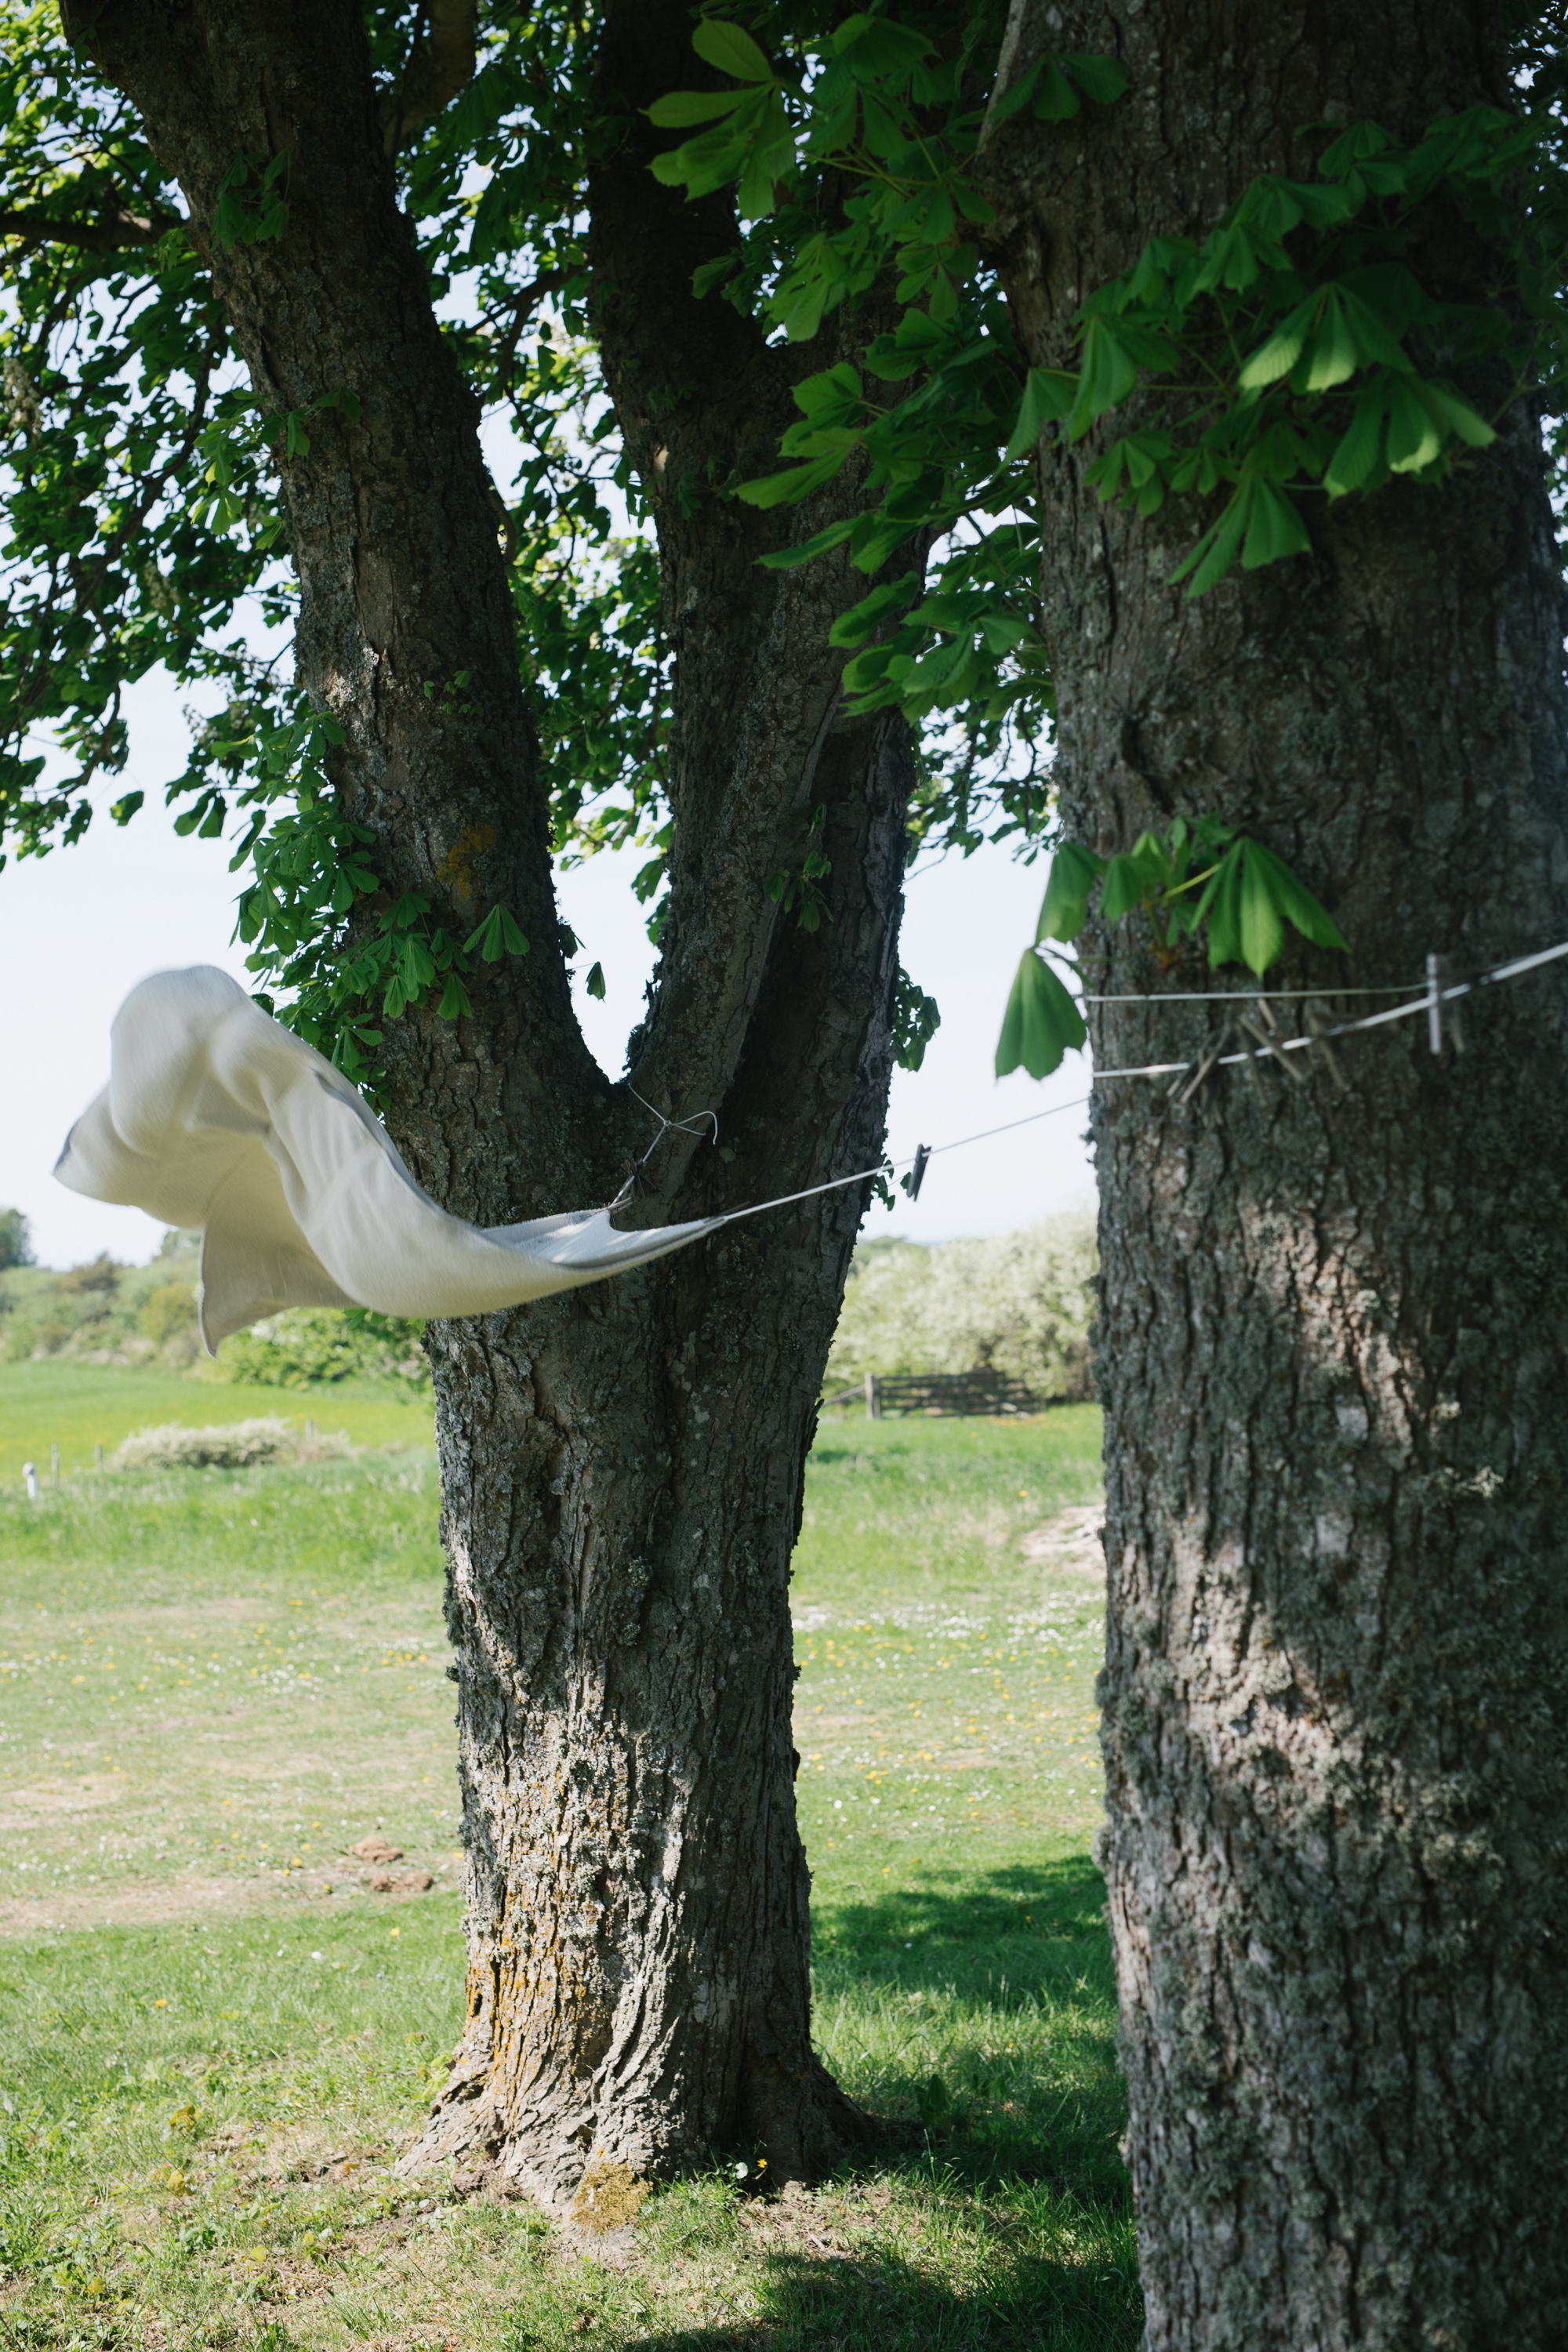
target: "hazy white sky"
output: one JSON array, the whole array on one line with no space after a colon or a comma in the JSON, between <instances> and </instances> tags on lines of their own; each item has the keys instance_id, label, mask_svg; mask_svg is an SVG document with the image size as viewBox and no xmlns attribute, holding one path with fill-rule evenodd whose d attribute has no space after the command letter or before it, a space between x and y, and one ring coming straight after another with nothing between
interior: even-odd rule
<instances>
[{"instance_id":1,"label":"hazy white sky","mask_svg":"<svg viewBox=\"0 0 1568 2352\"><path fill-rule=\"evenodd\" d=\"M247 981L240 948L229 944L237 877L228 875L226 845L175 837L157 788L184 764L186 732L171 692L151 679L129 697L132 752L129 774L102 795L105 801L139 783L148 803L123 832L100 813L82 844L40 860L11 861L0 875L0 1001L10 1008L4 1054L5 1114L0 1128L0 1207L18 1206L29 1219L39 1263L67 1265L107 1250L123 1260L144 1261L157 1247L162 1229L139 1212L90 1202L53 1183L50 1172L71 1123L107 1079L109 1022L129 988L152 971L209 961ZM1020 1073L998 1083L991 1071L995 1040L1016 960L1033 932L1045 875L985 851L968 861L943 860L910 879L903 935L904 967L941 1004L943 1021L918 1074L894 1073L889 1147L897 1159L1088 1095L1087 1060L1079 1055L1042 1087ZM864 1231L929 1241L1005 1231L1093 1201L1093 1177L1081 1139L1083 1114L1064 1108L1058 1115L932 1160L918 1204L871 1210ZM577 1006L590 1045L611 1075L620 1075L625 1038L637 1020L652 955L629 885L642 855L601 857L559 879L560 910L582 941ZM608 989L603 1003L586 997L581 983L595 959L603 963ZM537 1213L584 1204L540 1201Z\"/></svg>"}]
</instances>

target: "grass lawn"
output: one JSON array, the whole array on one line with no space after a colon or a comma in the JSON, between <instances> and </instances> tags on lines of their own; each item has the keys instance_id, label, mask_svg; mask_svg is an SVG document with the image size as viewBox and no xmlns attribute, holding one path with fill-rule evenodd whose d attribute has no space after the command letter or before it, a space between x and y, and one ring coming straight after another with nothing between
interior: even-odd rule
<instances>
[{"instance_id":1,"label":"grass lawn","mask_svg":"<svg viewBox=\"0 0 1568 2352\"><path fill-rule=\"evenodd\" d=\"M97 1444L109 1454L133 1430L166 1424L220 1425L274 1413L289 1419L300 1431L309 1417L324 1432L344 1431L355 1444L380 1447L402 1442L428 1446L433 1441L433 1406L428 1394L407 1394L385 1382L345 1381L313 1391L288 1390L58 1360L0 1364L0 1489L18 1484L25 1461L33 1460L42 1479L48 1475L52 1444L60 1446L62 1479L92 1465Z\"/></svg>"},{"instance_id":2,"label":"grass lawn","mask_svg":"<svg viewBox=\"0 0 1568 2352\"><path fill-rule=\"evenodd\" d=\"M463 1966L434 1459L426 1444L292 1468L72 1476L29 1507L12 1481L0 1487L0 2347L377 2347L541 2352L575 2338L673 2352L733 2346L1131 2351L1139 2333L1109 1955L1088 1839L1097 1811L1091 1710L1102 1592L1081 1564L1030 1537L1098 1492L1098 1415L1086 1407L1018 1423L827 1423L811 1463L796 1581L802 1817L814 1867L817 2039L834 2072L890 2126L886 2147L804 2197L755 2197L723 2150L710 2175L651 2195L623 2268L566 2245L542 2216L440 2175L403 2182L391 2172L458 2032ZM434 1884L421 1894L376 1894L346 1849L379 1827ZM63 1394L31 1400L0 1389L0 1462ZM332 1393L280 1406L357 1434ZM220 1416L137 1403L125 1425ZM256 1412L262 1391L201 1387L194 1394ZM164 1386L88 1367L69 1381Z\"/></svg>"}]
</instances>

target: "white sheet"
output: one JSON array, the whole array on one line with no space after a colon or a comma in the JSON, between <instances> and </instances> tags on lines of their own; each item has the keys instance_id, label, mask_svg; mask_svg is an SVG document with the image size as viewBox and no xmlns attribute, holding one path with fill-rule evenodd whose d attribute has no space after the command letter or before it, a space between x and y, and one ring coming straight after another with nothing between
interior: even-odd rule
<instances>
[{"instance_id":1,"label":"white sheet","mask_svg":"<svg viewBox=\"0 0 1568 2352\"><path fill-rule=\"evenodd\" d=\"M200 1328L210 1352L229 1334L291 1305L360 1306L405 1318L479 1315L589 1284L675 1251L729 1221L723 1216L643 1232L618 1232L603 1208L482 1230L445 1213L417 1184L357 1090L326 1059L262 1012L234 980L212 966L153 975L129 994L112 1024L110 1084L72 1128L54 1172L62 1184L93 1198L139 1207L169 1224L202 1233Z\"/></svg>"}]
</instances>

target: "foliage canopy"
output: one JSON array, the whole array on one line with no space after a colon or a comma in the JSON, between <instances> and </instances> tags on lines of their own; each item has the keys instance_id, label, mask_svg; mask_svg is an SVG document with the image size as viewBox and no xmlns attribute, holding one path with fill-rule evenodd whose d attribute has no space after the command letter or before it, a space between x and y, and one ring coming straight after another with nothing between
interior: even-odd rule
<instances>
[{"instance_id":1,"label":"foliage canopy","mask_svg":"<svg viewBox=\"0 0 1568 2352\"><path fill-rule=\"evenodd\" d=\"M1025 367L987 242L986 150L1029 122L1057 124L1117 106L1127 79L1115 58L1059 56L999 86L1000 0L955 11L874 5L847 16L802 0L694 15L693 56L670 58L658 177L694 196L733 191L734 243L695 288L800 343L876 293L897 315L862 356L804 376L778 472L755 481L639 482L620 443L592 338L584 226L588 173L623 129L590 95L595 22L571 8L488 0L477 11L472 70L443 104L415 102L430 79L424 10L379 0L365 14L399 184L445 332L482 407L525 673L563 857L635 841L647 851L637 885L654 925L671 829L666 795L669 687L651 520L654 499L801 500L850 462L867 467L875 503L773 562L803 562L842 541L868 576L917 551L837 625L853 705L902 709L924 744L913 843L963 849L1002 837L1029 856L1049 835L1050 661L1038 607L1035 450L1043 432L1090 444L1099 494L1149 514L1175 499L1191 518L1188 587L1305 551L1321 502L1374 493L1393 478L1438 483L1521 398L1552 408L1564 353L1562 8L1522 11L1514 24L1519 110L1471 110L1403 147L1373 122L1322 132L1313 177L1255 181L1203 239L1160 240L1082 304L1069 364ZM183 831L231 836L256 985L359 1077L373 1070L379 1018L430 993L455 1016L474 960L528 949L504 908L466 941L430 929L426 901L383 891L370 838L338 810L323 765L333 732L289 677L288 635L297 593L283 535L278 466L355 386L322 383L307 409L264 413L248 385L180 200L124 100L68 48L49 0L0 0L0 231L8 262L0 364L8 533L0 583L0 856L76 840L127 758L126 689L161 666L190 698L192 752L166 789ZM288 236L287 159L236 155L214 224L220 243ZM1458 300L1419 268L1419 226L1435 217L1468 225L1501 268ZM916 1061L932 1025L929 1002L906 990L900 1047ZM806 870L769 886L808 925L817 904ZM142 795L127 790L108 813L129 823Z\"/></svg>"}]
</instances>

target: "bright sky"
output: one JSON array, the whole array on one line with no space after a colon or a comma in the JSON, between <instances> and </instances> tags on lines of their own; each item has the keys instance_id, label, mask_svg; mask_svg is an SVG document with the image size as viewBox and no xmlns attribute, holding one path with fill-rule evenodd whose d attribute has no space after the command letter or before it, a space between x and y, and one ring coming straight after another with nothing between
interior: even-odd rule
<instances>
[{"instance_id":1,"label":"bright sky","mask_svg":"<svg viewBox=\"0 0 1568 2352\"><path fill-rule=\"evenodd\" d=\"M82 844L39 860L10 861L0 876L0 1001L11 1005L11 1035L4 1055L7 1116L0 1132L0 1207L18 1206L28 1218L39 1263L69 1265L105 1251L141 1263L155 1252L163 1229L139 1212L88 1202L53 1183L49 1174L71 1124L108 1078L109 1022L129 989L150 971L203 962L217 964L248 984L239 947L228 944L238 877L229 876L225 845L175 837L157 788L184 764L186 730L167 684L151 678L128 696L132 750L128 773L101 795L104 803L138 784L148 803L123 832L100 812ZM984 850L967 862L948 858L915 873L909 885L901 960L940 1004L943 1021L918 1074L895 1071L889 1130L893 1157L907 1158L920 1142L941 1146L1088 1095L1087 1060L1079 1055L1042 1087L1020 1072L999 1083L992 1073L995 1041L1017 957L1033 934L1045 875ZM1006 1231L1094 1199L1080 1111L1059 1114L932 1160L918 1203L870 1211L864 1232L929 1241ZM602 856L559 879L560 910L582 941L577 1006L588 1040L605 1069L617 1076L653 958L629 885L642 854ZM602 962L608 989L603 1003L586 997L580 982L595 959ZM584 1204L540 1201L537 1213Z\"/></svg>"}]
</instances>

